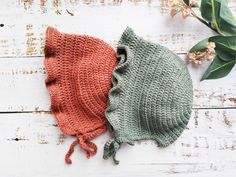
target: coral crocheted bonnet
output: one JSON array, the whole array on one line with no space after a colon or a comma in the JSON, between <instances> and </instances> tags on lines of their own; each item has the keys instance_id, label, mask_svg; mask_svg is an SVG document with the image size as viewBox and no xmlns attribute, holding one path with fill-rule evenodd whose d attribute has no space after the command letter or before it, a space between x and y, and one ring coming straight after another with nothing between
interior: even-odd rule
<instances>
[{"instance_id":1,"label":"coral crocheted bonnet","mask_svg":"<svg viewBox=\"0 0 236 177\"><path fill-rule=\"evenodd\" d=\"M109 105L106 111L106 116L111 125L110 128L112 132L113 138L108 141L104 147L104 160L112 156L115 163L118 164L115 155L122 143L127 143L132 145L136 140L155 140L159 146L167 146L175 141L181 134L185 128L190 118L193 95L192 81L186 66L184 62L175 54L168 49L160 45L149 42L138 36L134 33L132 29L128 27L124 32L119 42L117 54L120 61L113 71L113 87L109 93Z\"/></svg>"},{"instance_id":2,"label":"coral crocheted bonnet","mask_svg":"<svg viewBox=\"0 0 236 177\"><path fill-rule=\"evenodd\" d=\"M97 149L96 145L93 142L89 141L106 131L107 122L105 118L105 112L108 96L108 92L112 85L111 81L112 71L117 64L117 61L115 51L105 42L99 39L85 35L78 35L61 33L54 28L48 27L46 32L45 55L45 64L47 75L46 85L50 93L51 99L51 110L55 117L60 128L65 134L76 136L76 140L72 143L70 148L65 157L65 161L69 164L72 163L70 156L73 152L76 145L79 144L82 149L86 151L88 158L96 153Z\"/></svg>"}]
</instances>

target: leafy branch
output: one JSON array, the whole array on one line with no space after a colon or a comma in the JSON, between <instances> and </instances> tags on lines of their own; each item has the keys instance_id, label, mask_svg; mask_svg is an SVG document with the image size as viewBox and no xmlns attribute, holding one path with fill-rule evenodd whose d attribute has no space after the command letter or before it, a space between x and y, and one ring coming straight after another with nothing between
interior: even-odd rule
<instances>
[{"instance_id":1,"label":"leafy branch","mask_svg":"<svg viewBox=\"0 0 236 177\"><path fill-rule=\"evenodd\" d=\"M171 16L174 17L177 13L182 13L183 18L190 16L195 18L219 35L210 37L201 41L191 48L188 54L187 58L190 63L197 64L201 64L203 60L212 60L212 62L204 74L201 80L210 79L214 79L221 78L227 75L232 69L236 63L236 20L229 8L226 0L202 0L200 6L198 5L197 1L193 0L168 0L171 7ZM195 13L194 8L198 10L201 14L201 17Z\"/></svg>"}]
</instances>

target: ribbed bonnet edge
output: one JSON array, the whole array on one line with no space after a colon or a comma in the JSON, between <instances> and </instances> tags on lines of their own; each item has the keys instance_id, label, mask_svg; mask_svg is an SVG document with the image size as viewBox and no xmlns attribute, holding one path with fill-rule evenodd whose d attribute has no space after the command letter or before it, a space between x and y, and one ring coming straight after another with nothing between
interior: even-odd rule
<instances>
[{"instance_id":1,"label":"ribbed bonnet edge","mask_svg":"<svg viewBox=\"0 0 236 177\"><path fill-rule=\"evenodd\" d=\"M133 41L133 39L137 37L133 30L129 27L126 27L125 31L123 32L120 39L118 43L118 45L123 45L128 44Z\"/></svg>"},{"instance_id":2,"label":"ribbed bonnet edge","mask_svg":"<svg viewBox=\"0 0 236 177\"><path fill-rule=\"evenodd\" d=\"M76 133L75 132L72 127L68 128L68 123L65 123L63 118L61 118L65 116L63 112L61 110L61 106L60 89L58 84L58 80L59 76L57 65L57 61L59 57L58 51L60 50L57 45L58 39L61 33L56 29L52 27L48 27L46 31L46 38L44 51L45 55L45 60L44 62L46 70L47 75L47 79L45 80L46 86L49 92L51 100L51 110L53 114L54 114L58 124L59 124L61 130L65 133L69 135L73 135Z\"/></svg>"},{"instance_id":3,"label":"ribbed bonnet edge","mask_svg":"<svg viewBox=\"0 0 236 177\"><path fill-rule=\"evenodd\" d=\"M54 38L55 37L61 33L56 29L52 27L49 26L46 31L45 47L44 48L45 57L51 57L51 55L55 53L56 47L55 43L54 43L55 41L53 40Z\"/></svg>"},{"instance_id":4,"label":"ribbed bonnet edge","mask_svg":"<svg viewBox=\"0 0 236 177\"><path fill-rule=\"evenodd\" d=\"M130 48L133 52L139 50L139 48L145 46L145 45L149 45L153 46L158 50L156 51L161 51L158 53L161 53L167 49L167 48L157 43L154 43L145 39L142 37L141 37L134 32L133 29L128 26L127 26L125 30L122 34L120 39L118 43L118 49L121 46L126 46Z\"/></svg>"}]
</instances>

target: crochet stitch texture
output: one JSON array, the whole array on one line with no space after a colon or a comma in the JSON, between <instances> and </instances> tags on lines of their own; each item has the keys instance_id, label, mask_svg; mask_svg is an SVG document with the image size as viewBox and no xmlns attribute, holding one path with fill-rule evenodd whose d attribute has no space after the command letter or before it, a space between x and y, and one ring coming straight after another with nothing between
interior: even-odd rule
<instances>
[{"instance_id":1,"label":"crochet stitch texture","mask_svg":"<svg viewBox=\"0 0 236 177\"><path fill-rule=\"evenodd\" d=\"M82 149L86 151L88 159L91 156L96 154L97 146L92 142L90 140L98 136L107 130L106 126L107 122L105 118L105 110L108 98L108 92L112 85L111 81L112 71L117 64L117 61L115 51L105 42L99 39L85 35L78 35L61 33L54 28L48 27L46 32L45 55L45 64L47 75L46 85L50 93L51 99L51 110L54 115L61 130L68 135L74 135L77 139L72 143L70 148L65 157L65 161L69 164L72 163L70 156L73 152L76 145L79 144Z\"/></svg>"},{"instance_id":2,"label":"crochet stitch texture","mask_svg":"<svg viewBox=\"0 0 236 177\"><path fill-rule=\"evenodd\" d=\"M184 62L175 54L168 49L162 46L145 40L134 33L132 29L128 27L121 36L117 50L117 55L120 61L113 71L113 87L109 93L109 104L106 110L106 116L111 125L110 128L112 132L113 138L108 141L105 145L103 158L106 159L112 156L115 163L120 163L116 160L115 155L122 143L127 143L132 145L136 140L155 140L160 146L164 147L174 142L181 134L188 123L191 113L193 94L192 81L186 66Z\"/></svg>"}]
</instances>

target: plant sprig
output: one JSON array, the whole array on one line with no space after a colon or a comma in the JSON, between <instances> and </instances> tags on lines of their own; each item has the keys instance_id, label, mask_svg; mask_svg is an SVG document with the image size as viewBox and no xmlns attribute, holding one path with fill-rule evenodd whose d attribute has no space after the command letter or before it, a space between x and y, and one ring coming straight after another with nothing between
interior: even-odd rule
<instances>
[{"instance_id":1,"label":"plant sprig","mask_svg":"<svg viewBox=\"0 0 236 177\"><path fill-rule=\"evenodd\" d=\"M183 18L190 16L195 18L215 32L217 36L210 37L201 41L191 48L187 56L188 62L195 64L201 64L203 60L212 60L212 62L204 74L201 80L210 79L214 79L221 78L227 75L232 69L236 63L236 20L229 8L226 0L202 0L200 6L198 4L195 0L170 0L169 3L171 7L171 16L174 17L177 13L182 13ZM195 8L199 10L201 14L199 17L192 8Z\"/></svg>"}]
</instances>

